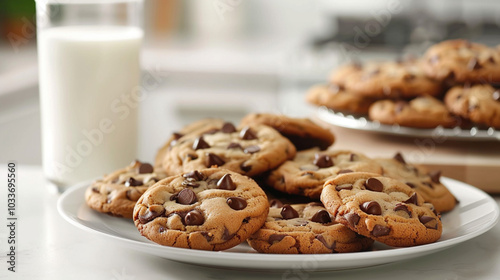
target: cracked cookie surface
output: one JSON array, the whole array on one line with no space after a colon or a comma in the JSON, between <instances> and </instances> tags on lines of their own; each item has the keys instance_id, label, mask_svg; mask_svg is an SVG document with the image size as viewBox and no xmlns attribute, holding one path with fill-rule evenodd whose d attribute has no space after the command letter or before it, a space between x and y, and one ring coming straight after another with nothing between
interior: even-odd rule
<instances>
[{"instance_id":1,"label":"cracked cookie surface","mask_svg":"<svg viewBox=\"0 0 500 280\"><path fill-rule=\"evenodd\" d=\"M197 170L179 175L169 177L159 182L149 189L138 201L134 210L134 223L143 236L161 245L204 250L224 250L235 246L244 241L264 224L269 208L267 197L260 187L250 178L231 171L219 168L212 168L208 169Z\"/></svg>"},{"instance_id":2,"label":"cracked cookie surface","mask_svg":"<svg viewBox=\"0 0 500 280\"><path fill-rule=\"evenodd\" d=\"M145 191L152 185L160 180L165 178L166 174L160 169L154 168L151 164L134 161L127 167L116 171L92 183L87 189L85 193L86 202L88 206L97 211L119 217L132 218L133 209L136 202Z\"/></svg>"},{"instance_id":3,"label":"cracked cookie surface","mask_svg":"<svg viewBox=\"0 0 500 280\"><path fill-rule=\"evenodd\" d=\"M441 237L442 229L442 223L432 204L426 202L409 186L395 179L369 173L349 173L338 176L326 182L321 196L321 200L330 214L335 217L335 221L344 224L352 230L362 235L391 246L400 247L420 245L435 242Z\"/></svg>"},{"instance_id":4,"label":"cracked cookie surface","mask_svg":"<svg viewBox=\"0 0 500 280\"><path fill-rule=\"evenodd\" d=\"M163 167L167 174L173 175L200 169L208 168L216 166L223 168L249 176L255 176L278 166L283 162L295 156L296 150L294 145L277 131L269 126L256 124L252 125L236 127L230 123L224 123L217 128L201 133L191 133L179 138L176 142L166 153L163 160Z\"/></svg>"},{"instance_id":5,"label":"cracked cookie surface","mask_svg":"<svg viewBox=\"0 0 500 280\"><path fill-rule=\"evenodd\" d=\"M285 193L303 195L315 199L319 199L324 183L331 177L343 173L358 171L377 173L382 174L382 167L375 161L360 153L350 151L338 150L331 150L321 151L317 148L297 152L295 158L284 163L279 167L268 175L267 183L275 189Z\"/></svg>"},{"instance_id":6,"label":"cracked cookie surface","mask_svg":"<svg viewBox=\"0 0 500 280\"><path fill-rule=\"evenodd\" d=\"M361 236L352 231L340 223L336 223L320 202L313 202L306 204L288 204L284 205L275 203L271 207L266 222L263 227L256 232L248 240L248 244L260 253L286 254L313 254L343 252L354 252L368 249L372 245L373 240Z\"/></svg>"}]
</instances>

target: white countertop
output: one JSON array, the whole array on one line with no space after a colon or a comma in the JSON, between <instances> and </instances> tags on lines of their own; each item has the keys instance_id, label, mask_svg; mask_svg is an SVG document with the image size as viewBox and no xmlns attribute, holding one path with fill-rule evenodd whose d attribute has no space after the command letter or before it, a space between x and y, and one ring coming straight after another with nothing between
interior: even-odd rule
<instances>
[{"instance_id":1,"label":"white countertop","mask_svg":"<svg viewBox=\"0 0 500 280\"><path fill-rule=\"evenodd\" d=\"M96 235L90 234L75 227L64 220L57 212L56 205L59 195L51 185L44 179L39 166L27 166L20 164L18 170L17 203L16 216L18 217L16 237L17 241L16 273L6 270L7 229L5 225L0 228L0 242L1 254L0 279L106 279L127 280L148 278L149 279L323 279L450 279L499 279L500 271L500 224L496 225L493 229L480 236L444 251L402 262L361 269L327 272L303 271L299 273L286 275L282 272L268 273L210 268L178 263L129 249ZM6 163L0 164L0 197L2 208L0 215L3 224L7 223L6 191ZM500 197L495 197L496 202L500 204Z\"/></svg>"}]
</instances>

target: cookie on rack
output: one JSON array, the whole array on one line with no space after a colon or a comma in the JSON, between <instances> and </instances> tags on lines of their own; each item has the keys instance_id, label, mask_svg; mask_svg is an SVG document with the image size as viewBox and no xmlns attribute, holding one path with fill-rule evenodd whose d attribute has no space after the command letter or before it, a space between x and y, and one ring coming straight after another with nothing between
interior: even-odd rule
<instances>
[{"instance_id":1,"label":"cookie on rack","mask_svg":"<svg viewBox=\"0 0 500 280\"><path fill-rule=\"evenodd\" d=\"M498 90L489 85L483 84L484 85L479 84L471 86L456 86L450 89L447 93L444 100L447 107L450 111L459 116L485 126L493 127L499 129L500 127L500 90Z\"/></svg>"},{"instance_id":2,"label":"cookie on rack","mask_svg":"<svg viewBox=\"0 0 500 280\"><path fill-rule=\"evenodd\" d=\"M336 223L333 218L325 209L321 203L316 202L305 204L291 204L271 206L267 219L263 227L248 238L248 242L250 246L260 253L283 254L315 254L353 252L362 251L368 249L373 244L373 240L359 235L340 223Z\"/></svg>"},{"instance_id":3,"label":"cookie on rack","mask_svg":"<svg viewBox=\"0 0 500 280\"><path fill-rule=\"evenodd\" d=\"M319 198L324 184L326 180L339 174L351 172L360 171L382 174L382 167L375 161L360 153L351 151L339 150L331 150L321 151L317 148L313 148L306 150L297 152L295 159L287 161L270 173L267 179L267 183L275 189L288 194L296 194L309 197L315 199Z\"/></svg>"},{"instance_id":4,"label":"cookie on rack","mask_svg":"<svg viewBox=\"0 0 500 280\"><path fill-rule=\"evenodd\" d=\"M444 41L434 45L429 48L424 55L424 69L427 75L438 80L445 80L452 84L455 83L496 83L500 82L500 53L497 49L491 48L485 45L461 39Z\"/></svg>"},{"instance_id":5,"label":"cookie on rack","mask_svg":"<svg viewBox=\"0 0 500 280\"><path fill-rule=\"evenodd\" d=\"M355 95L347 91L341 87L335 84L330 84L326 85L317 85L308 90L306 97L306 100L310 103L319 106L324 106L333 110L343 112L359 114L367 114L369 109L370 105L374 103L377 99Z\"/></svg>"},{"instance_id":6,"label":"cookie on rack","mask_svg":"<svg viewBox=\"0 0 500 280\"><path fill-rule=\"evenodd\" d=\"M191 133L177 140L175 144L170 147L163 158L163 167L167 174L173 175L206 168L215 167L220 167L249 176L255 176L278 166L286 160L294 157L296 152L296 148L288 139L284 137L277 131L269 126L256 124L255 125L243 126L237 128L232 124L227 122L209 130L210 131Z\"/></svg>"},{"instance_id":7,"label":"cookie on rack","mask_svg":"<svg viewBox=\"0 0 500 280\"><path fill-rule=\"evenodd\" d=\"M265 113L252 113L245 116L240 122L240 126L259 125L266 125L275 129L292 142L298 150L302 150L314 147L320 147L321 149L325 149L333 144L336 139L330 130L326 129L306 118L295 118L284 115Z\"/></svg>"},{"instance_id":8,"label":"cookie on rack","mask_svg":"<svg viewBox=\"0 0 500 280\"><path fill-rule=\"evenodd\" d=\"M453 210L458 201L445 185L440 182L441 171L436 171L430 172L425 167L414 165L407 163L401 154L397 153L393 158L379 158L375 159L383 168L383 175L396 179L408 185L420 195L425 201L434 205L436 211L441 213Z\"/></svg>"},{"instance_id":9,"label":"cookie on rack","mask_svg":"<svg viewBox=\"0 0 500 280\"><path fill-rule=\"evenodd\" d=\"M160 180L168 176L162 170L154 167L150 164L141 162L136 160L126 167L107 175L103 178L92 183L87 189L85 193L86 202L89 207L100 212L119 217L132 218L133 209L137 200L148 188Z\"/></svg>"},{"instance_id":10,"label":"cookie on rack","mask_svg":"<svg viewBox=\"0 0 500 280\"><path fill-rule=\"evenodd\" d=\"M338 176L326 182L321 196L321 200L330 214L335 217L335 221L342 223L357 233L388 245L398 247L415 246L435 242L441 237L442 227L440 217L435 211L432 204L424 203L423 199L409 186L395 179L371 173L346 173Z\"/></svg>"},{"instance_id":11,"label":"cookie on rack","mask_svg":"<svg viewBox=\"0 0 500 280\"><path fill-rule=\"evenodd\" d=\"M155 157L155 161L154 163L155 167L161 167L163 164L163 160L167 151L175 144L177 140L178 140L185 135L193 133L204 133L212 131L213 129L217 129L222 126L225 122L224 120L215 118L206 118L194 122L187 125L177 132L173 132L167 141L158 151Z\"/></svg>"},{"instance_id":12,"label":"cookie on rack","mask_svg":"<svg viewBox=\"0 0 500 280\"><path fill-rule=\"evenodd\" d=\"M413 98L424 95L439 96L442 94L442 87L441 83L427 77L422 68L420 60L408 60L400 62L373 62L364 64L360 70L347 76L344 83L345 89L351 93L361 96L382 99L380 98L401 99Z\"/></svg>"},{"instance_id":13,"label":"cookie on rack","mask_svg":"<svg viewBox=\"0 0 500 280\"><path fill-rule=\"evenodd\" d=\"M370 119L385 124L393 125L395 124L403 126L418 128L434 128L438 126L447 127L454 127L457 123L457 118L451 114L444 104L439 100L430 96L421 96L409 101L397 100L381 100L374 103L369 110L369 115Z\"/></svg>"},{"instance_id":14,"label":"cookie on rack","mask_svg":"<svg viewBox=\"0 0 500 280\"><path fill-rule=\"evenodd\" d=\"M154 242L162 245L193 249L218 251L233 247L243 242L264 224L269 210L268 200L262 189L250 178L231 171L219 168L210 168L190 172L169 177L153 186L140 198L135 207L133 217L135 225L143 236Z\"/></svg>"}]
</instances>

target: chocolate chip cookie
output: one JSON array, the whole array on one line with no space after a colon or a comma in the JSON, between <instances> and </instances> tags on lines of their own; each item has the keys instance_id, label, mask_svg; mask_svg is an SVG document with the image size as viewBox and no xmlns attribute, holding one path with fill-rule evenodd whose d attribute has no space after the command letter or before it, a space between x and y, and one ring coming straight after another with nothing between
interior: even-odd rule
<instances>
[{"instance_id":1,"label":"chocolate chip cookie","mask_svg":"<svg viewBox=\"0 0 500 280\"><path fill-rule=\"evenodd\" d=\"M430 47L426 52L424 56L424 69L427 75L438 80L445 80L448 84L469 82L474 83L493 83L500 82L500 52L483 44L474 43L461 39L451 40L441 42Z\"/></svg>"},{"instance_id":2,"label":"chocolate chip cookie","mask_svg":"<svg viewBox=\"0 0 500 280\"><path fill-rule=\"evenodd\" d=\"M441 101L431 96L421 96L410 101L382 100L376 102L369 108L369 116L371 120L379 121L380 123L393 125L396 124L403 126L419 128L434 128L438 126L447 127L454 127L457 123L457 118L452 115Z\"/></svg>"},{"instance_id":3,"label":"chocolate chip cookie","mask_svg":"<svg viewBox=\"0 0 500 280\"><path fill-rule=\"evenodd\" d=\"M436 211L441 212L451 211L456 205L457 201L453 194L440 181L440 171L429 172L425 167L410 164L406 162L401 154L397 153L393 158L381 158L375 159L383 168L383 175L396 179L408 185L426 202L428 202L434 205Z\"/></svg>"},{"instance_id":4,"label":"chocolate chip cookie","mask_svg":"<svg viewBox=\"0 0 500 280\"><path fill-rule=\"evenodd\" d=\"M308 119L304 118L294 118L283 115L279 115L264 113L252 113L244 117L241 121L239 126L245 126L259 124L267 125L277 130L294 144L297 150L302 150L314 147L320 147L321 149L325 149L334 143L335 137L329 130L322 127Z\"/></svg>"},{"instance_id":5,"label":"chocolate chip cookie","mask_svg":"<svg viewBox=\"0 0 500 280\"><path fill-rule=\"evenodd\" d=\"M158 151L155 157L155 167L161 167L163 164L163 160L167 151L175 144L177 140L178 140L185 135L193 133L202 133L209 132L215 129L217 129L223 125L225 121L221 119L210 118L206 118L194 122L187 125L177 132L173 132L171 136L167 141ZM176 175L175 173L170 175Z\"/></svg>"},{"instance_id":6,"label":"chocolate chip cookie","mask_svg":"<svg viewBox=\"0 0 500 280\"><path fill-rule=\"evenodd\" d=\"M329 80L332 83L341 87L342 89L345 85L345 81L348 76L354 73L360 73L358 72L362 70L362 64L358 62L354 62L352 63L348 63L340 66L335 69L331 74Z\"/></svg>"},{"instance_id":7,"label":"chocolate chip cookie","mask_svg":"<svg viewBox=\"0 0 500 280\"><path fill-rule=\"evenodd\" d=\"M446 105L450 111L457 115L481 125L497 128L500 128L500 90L498 90L489 85L481 85L477 84L469 87L457 86L450 89L447 93L444 100Z\"/></svg>"},{"instance_id":8,"label":"chocolate chip cookie","mask_svg":"<svg viewBox=\"0 0 500 280\"><path fill-rule=\"evenodd\" d=\"M296 204L292 205L288 204L270 208L268 216L264 226L251 236L247 240L251 247L261 253L284 254L317 254L341 252L354 252L368 249L372 245L373 240L359 235L340 223L336 223L333 218L325 209L321 203L316 202L305 204Z\"/></svg>"},{"instance_id":9,"label":"chocolate chip cookie","mask_svg":"<svg viewBox=\"0 0 500 280\"><path fill-rule=\"evenodd\" d=\"M327 85L317 85L309 89L305 99L310 103L319 106L324 106L337 111L360 114L367 114L370 106L377 99L355 95L347 91L339 85L333 84Z\"/></svg>"},{"instance_id":10,"label":"chocolate chip cookie","mask_svg":"<svg viewBox=\"0 0 500 280\"><path fill-rule=\"evenodd\" d=\"M288 159L293 158L296 152L295 146L286 138L281 135L277 130L265 125L255 125L243 126L236 128L232 123L225 123L214 129L200 133L191 133L177 140L175 144L166 153L163 160L163 167L167 174L178 174L187 172L216 166L231 170L249 176L254 176L276 167Z\"/></svg>"},{"instance_id":11,"label":"chocolate chip cookie","mask_svg":"<svg viewBox=\"0 0 500 280\"><path fill-rule=\"evenodd\" d=\"M215 251L228 249L237 245L244 241L264 224L269 210L267 197L260 187L250 178L231 171L219 168L198 170L166 178L153 186L139 199L134 209L134 223L143 236L154 242L162 245L186 248Z\"/></svg>"},{"instance_id":12,"label":"chocolate chip cookie","mask_svg":"<svg viewBox=\"0 0 500 280\"><path fill-rule=\"evenodd\" d=\"M441 237L442 225L440 218L433 208L432 204L424 203L423 199L409 186L395 179L370 173L346 173L338 176L326 182L321 196L321 200L330 214L335 217L335 221L342 223L357 233L388 245L397 247L412 246L435 242Z\"/></svg>"},{"instance_id":13,"label":"chocolate chip cookie","mask_svg":"<svg viewBox=\"0 0 500 280\"><path fill-rule=\"evenodd\" d=\"M347 91L357 95L374 98L411 98L424 95L439 96L442 92L442 87L441 83L427 77L423 72L421 64L419 60L409 60L401 62L374 62L365 64L360 70L347 76L344 83Z\"/></svg>"},{"instance_id":14,"label":"chocolate chip cookie","mask_svg":"<svg viewBox=\"0 0 500 280\"><path fill-rule=\"evenodd\" d=\"M86 202L89 207L100 212L120 217L132 218L133 209L137 200L149 187L160 180L165 178L166 174L161 169L155 168L150 164L140 162L136 160L125 168L116 171L108 175L103 178L92 183L87 189L85 195Z\"/></svg>"},{"instance_id":15,"label":"chocolate chip cookie","mask_svg":"<svg viewBox=\"0 0 500 280\"><path fill-rule=\"evenodd\" d=\"M357 171L361 171L382 174L382 167L375 161L360 153L349 151L343 151L331 150L321 151L317 148L297 152L295 158L284 163L278 168L270 173L267 180L268 184L279 191L291 194L297 194L317 199L319 198L324 184L326 180L339 174Z\"/></svg>"}]
</instances>

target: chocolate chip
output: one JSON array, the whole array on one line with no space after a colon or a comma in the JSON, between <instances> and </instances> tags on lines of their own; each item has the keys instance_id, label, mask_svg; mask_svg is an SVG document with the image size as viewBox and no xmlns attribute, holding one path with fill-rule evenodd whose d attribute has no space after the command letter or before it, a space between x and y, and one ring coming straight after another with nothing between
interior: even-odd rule
<instances>
[{"instance_id":1,"label":"chocolate chip","mask_svg":"<svg viewBox=\"0 0 500 280\"><path fill-rule=\"evenodd\" d=\"M240 169L245 172L249 172L252 168L252 166L250 165L245 165L245 163L243 163L240 165Z\"/></svg>"},{"instance_id":2,"label":"chocolate chip","mask_svg":"<svg viewBox=\"0 0 500 280\"><path fill-rule=\"evenodd\" d=\"M166 230L167 229L162 226L160 226L158 230L160 234L161 233L162 233L166 231Z\"/></svg>"},{"instance_id":3,"label":"chocolate chip","mask_svg":"<svg viewBox=\"0 0 500 280\"><path fill-rule=\"evenodd\" d=\"M222 132L225 133L231 133L236 132L236 128L235 127L232 123L231 123L228 122L224 123L221 129Z\"/></svg>"},{"instance_id":4,"label":"chocolate chip","mask_svg":"<svg viewBox=\"0 0 500 280\"><path fill-rule=\"evenodd\" d=\"M229 197L228 199L227 197L226 203L234 210L241 210L245 208L246 208L247 204L246 200L238 197Z\"/></svg>"},{"instance_id":5,"label":"chocolate chip","mask_svg":"<svg viewBox=\"0 0 500 280\"><path fill-rule=\"evenodd\" d=\"M165 210L162 206L158 205L153 205L143 214L138 216L139 220L141 224L145 224L151 221L157 217L162 216L165 211Z\"/></svg>"},{"instance_id":6,"label":"chocolate chip","mask_svg":"<svg viewBox=\"0 0 500 280\"><path fill-rule=\"evenodd\" d=\"M401 153L399 152L395 154L393 158L399 162L403 164L406 164L406 162L403 157Z\"/></svg>"},{"instance_id":7,"label":"chocolate chip","mask_svg":"<svg viewBox=\"0 0 500 280\"><path fill-rule=\"evenodd\" d=\"M226 241L231 239L236 235L234 234L230 234L227 228L225 227L222 237L224 241L225 239Z\"/></svg>"},{"instance_id":8,"label":"chocolate chip","mask_svg":"<svg viewBox=\"0 0 500 280\"><path fill-rule=\"evenodd\" d=\"M244 152L248 154L252 154L260 151L260 147L256 145L252 145L247 147L244 149Z\"/></svg>"},{"instance_id":9,"label":"chocolate chip","mask_svg":"<svg viewBox=\"0 0 500 280\"><path fill-rule=\"evenodd\" d=\"M356 154L351 153L350 156L350 161L356 161L358 157Z\"/></svg>"},{"instance_id":10,"label":"chocolate chip","mask_svg":"<svg viewBox=\"0 0 500 280\"><path fill-rule=\"evenodd\" d=\"M194 154L187 154L189 155L185 156L191 160L196 160L198 157L198 155Z\"/></svg>"},{"instance_id":11,"label":"chocolate chip","mask_svg":"<svg viewBox=\"0 0 500 280\"><path fill-rule=\"evenodd\" d=\"M412 188L416 188L415 184L408 182L405 183L405 184Z\"/></svg>"},{"instance_id":12,"label":"chocolate chip","mask_svg":"<svg viewBox=\"0 0 500 280\"><path fill-rule=\"evenodd\" d=\"M353 186L352 184L341 184L343 185L338 185L335 187L336 191L347 190L352 190Z\"/></svg>"},{"instance_id":13,"label":"chocolate chip","mask_svg":"<svg viewBox=\"0 0 500 280\"><path fill-rule=\"evenodd\" d=\"M269 237L268 242L269 244L273 244L277 242L280 242L284 237L285 239L286 235L280 234L271 234Z\"/></svg>"},{"instance_id":14,"label":"chocolate chip","mask_svg":"<svg viewBox=\"0 0 500 280\"><path fill-rule=\"evenodd\" d=\"M196 170L183 174L183 177L187 179L193 179L195 181L199 181L203 180L203 174L197 170Z\"/></svg>"},{"instance_id":15,"label":"chocolate chip","mask_svg":"<svg viewBox=\"0 0 500 280\"><path fill-rule=\"evenodd\" d=\"M218 180L217 184L216 184L218 189L230 190L234 190L236 189L236 185L232 180L230 174L225 174L225 175L221 177L222 178Z\"/></svg>"},{"instance_id":16,"label":"chocolate chip","mask_svg":"<svg viewBox=\"0 0 500 280\"><path fill-rule=\"evenodd\" d=\"M408 200L404 201L404 203L411 204L419 205L418 204L418 202L417 193L413 193L409 198Z\"/></svg>"},{"instance_id":17,"label":"chocolate chip","mask_svg":"<svg viewBox=\"0 0 500 280\"><path fill-rule=\"evenodd\" d=\"M349 169L343 169L339 170L337 174L342 174L355 172L353 170Z\"/></svg>"},{"instance_id":18,"label":"chocolate chip","mask_svg":"<svg viewBox=\"0 0 500 280\"><path fill-rule=\"evenodd\" d=\"M271 199L269 202L270 207L273 208L279 208L283 207L283 203L279 200L275 199Z\"/></svg>"},{"instance_id":19,"label":"chocolate chip","mask_svg":"<svg viewBox=\"0 0 500 280\"><path fill-rule=\"evenodd\" d=\"M380 215L382 214L382 210L380 205L378 202L374 201L368 201L370 202L366 202L361 205L360 204L360 209L366 213L368 214L375 215Z\"/></svg>"},{"instance_id":20,"label":"chocolate chip","mask_svg":"<svg viewBox=\"0 0 500 280\"><path fill-rule=\"evenodd\" d=\"M406 212L409 216L410 219L412 216L412 214L410 210L409 210L407 205L400 203L396 204L396 205L393 210L396 211L402 211Z\"/></svg>"},{"instance_id":21,"label":"chocolate chip","mask_svg":"<svg viewBox=\"0 0 500 280\"><path fill-rule=\"evenodd\" d=\"M315 238L321 242L325 247L331 250L334 250L336 246L336 242L334 240L333 244L329 245L327 241L325 239L323 235L320 234L315 237Z\"/></svg>"},{"instance_id":22,"label":"chocolate chip","mask_svg":"<svg viewBox=\"0 0 500 280\"><path fill-rule=\"evenodd\" d=\"M390 232L390 228L386 227L388 226L378 225L379 224L375 225L371 233L374 237L384 236L389 234Z\"/></svg>"},{"instance_id":23,"label":"chocolate chip","mask_svg":"<svg viewBox=\"0 0 500 280\"><path fill-rule=\"evenodd\" d=\"M248 127L243 128L240 133L239 135L241 139L248 140L253 140L258 138L256 134L251 130L251 128L247 126Z\"/></svg>"},{"instance_id":24,"label":"chocolate chip","mask_svg":"<svg viewBox=\"0 0 500 280\"><path fill-rule=\"evenodd\" d=\"M479 63L477 59L478 58L471 58L468 63L467 65L467 69L470 70L474 70L482 68L482 67Z\"/></svg>"},{"instance_id":25,"label":"chocolate chip","mask_svg":"<svg viewBox=\"0 0 500 280\"><path fill-rule=\"evenodd\" d=\"M239 149L243 150L242 146L238 143L231 142L227 147L227 149Z\"/></svg>"},{"instance_id":26,"label":"chocolate chip","mask_svg":"<svg viewBox=\"0 0 500 280\"><path fill-rule=\"evenodd\" d=\"M153 173L154 169L152 165L148 163L143 163L139 166L138 171L138 173L141 174Z\"/></svg>"},{"instance_id":27,"label":"chocolate chip","mask_svg":"<svg viewBox=\"0 0 500 280\"><path fill-rule=\"evenodd\" d=\"M200 234L208 241L206 242L210 242L212 241L214 237L213 238L213 234L203 231L205 232L200 232Z\"/></svg>"},{"instance_id":28,"label":"chocolate chip","mask_svg":"<svg viewBox=\"0 0 500 280\"><path fill-rule=\"evenodd\" d=\"M432 181L433 182L439 184L440 182L441 171L433 171L428 174L430 177Z\"/></svg>"},{"instance_id":29,"label":"chocolate chip","mask_svg":"<svg viewBox=\"0 0 500 280\"><path fill-rule=\"evenodd\" d=\"M200 183L199 183L195 181L191 178L189 178L182 182L183 187L184 186L193 187L191 188L196 188L200 186Z\"/></svg>"},{"instance_id":30,"label":"chocolate chip","mask_svg":"<svg viewBox=\"0 0 500 280\"><path fill-rule=\"evenodd\" d=\"M332 160L329 155L327 155L315 154L315 158L313 162L313 164L314 164L320 168L325 168L330 167L334 165Z\"/></svg>"},{"instance_id":31,"label":"chocolate chip","mask_svg":"<svg viewBox=\"0 0 500 280\"><path fill-rule=\"evenodd\" d=\"M298 213L291 205L287 204L283 206L281 212L281 216L285 219L291 219L299 217L299 215Z\"/></svg>"},{"instance_id":32,"label":"chocolate chip","mask_svg":"<svg viewBox=\"0 0 500 280\"><path fill-rule=\"evenodd\" d=\"M493 92L492 96L493 100L498 101L500 101L500 90L497 90Z\"/></svg>"},{"instance_id":33,"label":"chocolate chip","mask_svg":"<svg viewBox=\"0 0 500 280\"><path fill-rule=\"evenodd\" d=\"M130 177L130 178L126 180L124 185L128 187L142 186L143 184L144 183L140 180L137 180L132 177Z\"/></svg>"},{"instance_id":34,"label":"chocolate chip","mask_svg":"<svg viewBox=\"0 0 500 280\"><path fill-rule=\"evenodd\" d=\"M343 216L351 226L352 227L354 227L359 223L360 217L358 214L354 213L346 213L348 214L344 214L344 216Z\"/></svg>"},{"instance_id":35,"label":"chocolate chip","mask_svg":"<svg viewBox=\"0 0 500 280\"><path fill-rule=\"evenodd\" d=\"M197 210L192 210L185 215L184 220L184 224L187 225L201 225L203 224L205 220L203 214L201 213Z\"/></svg>"},{"instance_id":36,"label":"chocolate chip","mask_svg":"<svg viewBox=\"0 0 500 280\"><path fill-rule=\"evenodd\" d=\"M427 228L433 229L437 229L438 225L438 224L435 219L435 218L428 216L420 216L419 219L420 222ZM436 223L429 223L433 221Z\"/></svg>"},{"instance_id":37,"label":"chocolate chip","mask_svg":"<svg viewBox=\"0 0 500 280\"><path fill-rule=\"evenodd\" d=\"M181 190L176 196L176 202L180 204L186 205L190 205L198 201L197 200L196 194L192 189L188 188L185 189Z\"/></svg>"},{"instance_id":38,"label":"chocolate chip","mask_svg":"<svg viewBox=\"0 0 500 280\"><path fill-rule=\"evenodd\" d=\"M212 147L204 140L203 136L201 136L197 138L196 137L195 142L194 140L192 148L195 150L202 149L206 149Z\"/></svg>"},{"instance_id":39,"label":"chocolate chip","mask_svg":"<svg viewBox=\"0 0 500 280\"><path fill-rule=\"evenodd\" d=\"M372 191L381 192L383 191L383 184L378 179L374 178L368 178L365 182L364 184L367 189Z\"/></svg>"},{"instance_id":40,"label":"chocolate chip","mask_svg":"<svg viewBox=\"0 0 500 280\"><path fill-rule=\"evenodd\" d=\"M100 193L100 190L96 187L92 187L92 192L96 193Z\"/></svg>"},{"instance_id":41,"label":"chocolate chip","mask_svg":"<svg viewBox=\"0 0 500 280\"><path fill-rule=\"evenodd\" d=\"M216 155L212 153L207 153L206 156L207 156L206 165L208 167L217 166L221 166L225 164L225 162L223 159Z\"/></svg>"},{"instance_id":42,"label":"chocolate chip","mask_svg":"<svg viewBox=\"0 0 500 280\"><path fill-rule=\"evenodd\" d=\"M331 218L328 212L327 211L322 209L316 212L311 219L311 221L324 224L326 223L330 223L331 222Z\"/></svg>"}]
</instances>

